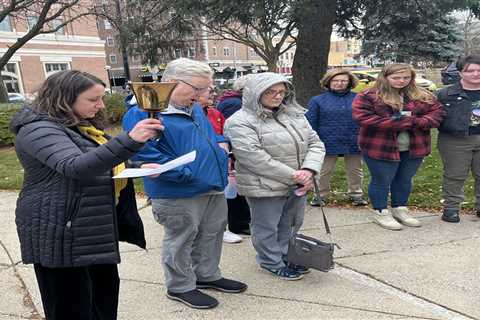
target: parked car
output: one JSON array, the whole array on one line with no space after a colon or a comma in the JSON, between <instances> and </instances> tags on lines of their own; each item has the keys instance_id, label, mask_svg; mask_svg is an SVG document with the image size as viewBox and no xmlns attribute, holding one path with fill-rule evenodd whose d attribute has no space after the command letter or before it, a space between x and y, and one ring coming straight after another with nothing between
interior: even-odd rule
<instances>
[{"instance_id":1,"label":"parked car","mask_svg":"<svg viewBox=\"0 0 480 320\"><path fill-rule=\"evenodd\" d=\"M8 96L9 102L25 102L26 100L24 96L22 94L18 93L8 93Z\"/></svg>"},{"instance_id":2,"label":"parked car","mask_svg":"<svg viewBox=\"0 0 480 320\"><path fill-rule=\"evenodd\" d=\"M352 72L359 80L359 84L351 91L355 92L359 92L365 89L373 86L381 70L369 69L366 70L353 70ZM436 91L437 87L434 82L423 77L417 74L415 81L417 85L432 92Z\"/></svg>"},{"instance_id":3,"label":"parked car","mask_svg":"<svg viewBox=\"0 0 480 320\"><path fill-rule=\"evenodd\" d=\"M456 63L452 62L442 69L441 72L442 83L445 85L451 84L459 81L460 80L460 76L459 72L456 67Z\"/></svg>"}]
</instances>

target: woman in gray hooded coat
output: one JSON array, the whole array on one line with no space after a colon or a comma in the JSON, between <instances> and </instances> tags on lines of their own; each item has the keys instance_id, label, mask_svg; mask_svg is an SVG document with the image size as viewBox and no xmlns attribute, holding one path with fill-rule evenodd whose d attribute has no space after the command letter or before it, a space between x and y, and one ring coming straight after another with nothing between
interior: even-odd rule
<instances>
[{"instance_id":1,"label":"woman in gray hooded coat","mask_svg":"<svg viewBox=\"0 0 480 320\"><path fill-rule=\"evenodd\" d=\"M224 134L230 139L236 160L235 167L239 194L245 196L251 210L251 225L252 241L257 254L257 261L261 268L283 279L290 280L302 279L302 274L310 271L305 267L289 264L286 259L289 237L302 226L306 200L306 192L313 187L312 177L320 171L325 153L325 147L304 116L306 110L296 102L293 86L283 75L272 73L263 73L249 78L243 92L242 109L226 120Z\"/></svg>"}]
</instances>

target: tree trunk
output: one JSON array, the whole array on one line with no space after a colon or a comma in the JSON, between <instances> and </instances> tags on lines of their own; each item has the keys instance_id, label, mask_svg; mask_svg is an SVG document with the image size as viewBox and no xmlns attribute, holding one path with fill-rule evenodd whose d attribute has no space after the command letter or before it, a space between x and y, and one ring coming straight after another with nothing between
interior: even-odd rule
<instances>
[{"instance_id":1,"label":"tree trunk","mask_svg":"<svg viewBox=\"0 0 480 320\"><path fill-rule=\"evenodd\" d=\"M271 72L275 72L276 74L277 70L277 62L275 61L268 61L267 63L268 71Z\"/></svg>"},{"instance_id":2,"label":"tree trunk","mask_svg":"<svg viewBox=\"0 0 480 320\"><path fill-rule=\"evenodd\" d=\"M0 71L0 103L8 103L9 101L8 96L7 89L4 82L3 83L3 78Z\"/></svg>"},{"instance_id":3,"label":"tree trunk","mask_svg":"<svg viewBox=\"0 0 480 320\"><path fill-rule=\"evenodd\" d=\"M303 9L299 21L299 30L297 39L296 52L292 68L294 85L296 86L297 99L300 104L305 106L309 99L320 92L319 81L328 68L328 56L330 49L330 39L333 25L336 19L336 0L306 0L303 5Z\"/></svg>"}]
</instances>

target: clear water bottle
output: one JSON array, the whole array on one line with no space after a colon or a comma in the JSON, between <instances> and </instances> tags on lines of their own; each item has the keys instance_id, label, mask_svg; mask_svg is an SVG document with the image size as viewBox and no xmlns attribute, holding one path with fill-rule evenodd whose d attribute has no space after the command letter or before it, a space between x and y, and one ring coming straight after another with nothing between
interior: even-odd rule
<instances>
[{"instance_id":1,"label":"clear water bottle","mask_svg":"<svg viewBox=\"0 0 480 320\"><path fill-rule=\"evenodd\" d=\"M234 176L233 174L228 176L228 183L224 191L225 198L228 199L233 199L237 197L237 186L235 174Z\"/></svg>"}]
</instances>

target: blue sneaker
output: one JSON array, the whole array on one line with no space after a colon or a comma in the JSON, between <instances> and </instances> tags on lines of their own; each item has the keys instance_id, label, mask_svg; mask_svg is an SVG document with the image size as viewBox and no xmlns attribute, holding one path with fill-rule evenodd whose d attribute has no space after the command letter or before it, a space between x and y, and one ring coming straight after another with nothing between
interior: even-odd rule
<instances>
[{"instance_id":1,"label":"blue sneaker","mask_svg":"<svg viewBox=\"0 0 480 320\"><path fill-rule=\"evenodd\" d=\"M288 263L287 265L290 269L294 270L299 273L302 274L307 274L311 272L312 271L308 268L304 266L299 265L291 263Z\"/></svg>"},{"instance_id":2,"label":"blue sneaker","mask_svg":"<svg viewBox=\"0 0 480 320\"><path fill-rule=\"evenodd\" d=\"M295 280L299 280L303 278L303 275L296 271L286 266L278 269L273 269L267 268L262 266L261 268L280 278L281 279L290 281Z\"/></svg>"}]
</instances>

